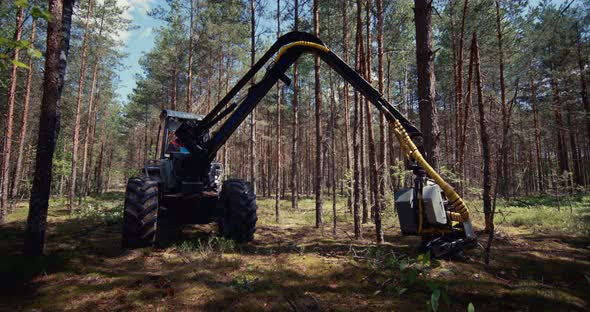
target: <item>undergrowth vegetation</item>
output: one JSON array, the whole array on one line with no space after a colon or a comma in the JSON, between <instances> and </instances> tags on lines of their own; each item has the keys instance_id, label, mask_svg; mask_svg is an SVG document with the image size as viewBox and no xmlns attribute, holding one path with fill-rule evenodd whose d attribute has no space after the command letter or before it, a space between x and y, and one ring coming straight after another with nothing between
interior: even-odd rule
<instances>
[{"instance_id":1,"label":"undergrowth vegetation","mask_svg":"<svg viewBox=\"0 0 590 312\"><path fill-rule=\"evenodd\" d=\"M0 230L0 252L7 253L0 268L0 273L18 285L34 285L36 293L43 298L26 306L51 310L64 310L72 299L92 293L92 301L108 307L109 302L119 302L129 310L168 305L172 311L179 307L197 307L202 310L239 310L234 304L240 301L248 307L240 310L287 310L309 304L325 309L358 310L370 303L373 310L383 311L402 306L415 311L488 311L512 308L532 307L534 311L564 306L573 311L584 306L584 287L588 282L590 264L585 261L590 195L570 195L559 198L548 196L498 200L497 230L502 232L494 246L492 267L482 266L482 250L475 249L465 253L465 259L457 262L433 259L415 249L419 238L400 236L395 210L390 205L384 212L385 243L379 247L372 243L374 226L370 223L363 225L364 240L355 241L351 239L352 216L347 210L345 197L337 197L337 236L332 235L332 204L330 195L324 202L325 231L314 228L314 199L302 197L298 210L292 209L289 198L281 201L281 219L278 224L274 219L275 199L258 197L258 229L253 243L239 244L216 235L215 225L187 226L167 242L155 249L125 250L119 247L122 209L122 193L87 198L72 214L67 208L66 199L52 199L50 203L47 257L40 263L22 257L18 252L21 242L12 240L26 216L25 203L11 217L10 225ZM482 229L481 202L473 199L469 203L477 230ZM21 297L1 306L14 308L11 302L23 302ZM62 291L64 282L70 285L67 292ZM486 236L479 235L484 245Z\"/></svg>"},{"instance_id":2,"label":"undergrowth vegetation","mask_svg":"<svg viewBox=\"0 0 590 312\"><path fill-rule=\"evenodd\" d=\"M564 233L578 235L590 235L590 195L586 194L577 194L558 198L551 196L540 196L500 201L496 214L496 222L499 226L510 225L516 227L525 227L530 228L533 232Z\"/></svg>"},{"instance_id":3,"label":"undergrowth vegetation","mask_svg":"<svg viewBox=\"0 0 590 312\"><path fill-rule=\"evenodd\" d=\"M177 245L177 249L180 253L185 254L198 254L202 256L206 256L215 253L225 254L224 253L234 252L236 245L234 241L222 237L216 236L211 236L206 239L200 239L192 241L190 240L186 240Z\"/></svg>"}]
</instances>

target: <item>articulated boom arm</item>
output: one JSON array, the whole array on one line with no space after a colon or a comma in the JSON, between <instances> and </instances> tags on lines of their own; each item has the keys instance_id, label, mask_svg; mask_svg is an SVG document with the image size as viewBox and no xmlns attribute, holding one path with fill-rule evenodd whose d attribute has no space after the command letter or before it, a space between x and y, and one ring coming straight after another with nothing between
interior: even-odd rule
<instances>
[{"instance_id":1,"label":"articulated boom arm","mask_svg":"<svg viewBox=\"0 0 590 312\"><path fill-rule=\"evenodd\" d=\"M469 214L463 201L450 185L444 181L426 161L422 155L421 147L422 135L418 129L388 102L385 98L353 69L334 53L318 38L310 34L299 32L291 32L279 38L260 59L198 125L191 127L185 124L178 129L177 134L193 154L209 160L214 159L218 151L237 128L247 117L261 100L279 80L290 83L285 73L294 62L304 53L315 53L359 92L367 98L385 117L392 126L403 150L407 157L413 160L416 164L414 172L423 177L425 173L440 186L454 208L454 211L446 213L451 220L461 222L469 222ZM249 89L244 99L238 104L227 105L238 93L271 58L276 53L275 58L267 70L263 78ZM199 138L221 120L231 114L212 136L210 140L204 142ZM419 142L418 146L413 142Z\"/></svg>"}]
</instances>

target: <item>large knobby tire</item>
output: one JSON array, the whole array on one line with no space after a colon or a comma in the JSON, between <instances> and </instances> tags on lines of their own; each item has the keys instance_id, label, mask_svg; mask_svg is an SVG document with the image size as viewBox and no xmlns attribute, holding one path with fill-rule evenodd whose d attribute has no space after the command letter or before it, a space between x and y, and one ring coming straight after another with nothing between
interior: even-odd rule
<instances>
[{"instance_id":1,"label":"large knobby tire","mask_svg":"<svg viewBox=\"0 0 590 312\"><path fill-rule=\"evenodd\" d=\"M157 181L148 177L135 177L128 180L125 197L123 222L122 245L125 248L135 248L153 246L156 239L156 235L158 215L158 185Z\"/></svg>"},{"instance_id":2,"label":"large knobby tire","mask_svg":"<svg viewBox=\"0 0 590 312\"><path fill-rule=\"evenodd\" d=\"M221 206L222 213L218 221L220 235L226 238L231 239L237 242L248 242L253 240L255 229L256 231L257 213L256 198L252 184L243 180L226 180L223 184L219 202Z\"/></svg>"}]
</instances>

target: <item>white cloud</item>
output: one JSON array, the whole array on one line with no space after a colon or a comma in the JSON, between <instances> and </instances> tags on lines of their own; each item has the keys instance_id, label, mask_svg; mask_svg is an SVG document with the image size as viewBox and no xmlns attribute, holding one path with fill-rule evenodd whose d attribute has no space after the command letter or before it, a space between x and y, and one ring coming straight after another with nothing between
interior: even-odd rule
<instances>
[{"instance_id":1,"label":"white cloud","mask_svg":"<svg viewBox=\"0 0 590 312\"><path fill-rule=\"evenodd\" d=\"M122 14L122 17L128 19L134 24L136 17L141 16L147 16L147 13L150 9L150 7L154 0L116 0L117 6L126 8ZM130 31L120 30L113 34L114 39L126 42L130 35ZM143 38L148 37L152 30L151 26L140 33L140 37ZM103 4L105 0L97 0L98 4Z\"/></svg>"},{"instance_id":2,"label":"white cloud","mask_svg":"<svg viewBox=\"0 0 590 312\"><path fill-rule=\"evenodd\" d=\"M152 27L148 27L144 29L139 35L140 38L145 38L151 35L152 31L153 31Z\"/></svg>"}]
</instances>

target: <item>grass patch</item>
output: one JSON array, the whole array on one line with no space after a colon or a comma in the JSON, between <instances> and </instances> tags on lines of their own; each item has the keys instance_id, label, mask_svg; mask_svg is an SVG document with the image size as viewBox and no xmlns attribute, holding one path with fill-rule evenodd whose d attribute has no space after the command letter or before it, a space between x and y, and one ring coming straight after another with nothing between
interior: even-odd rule
<instances>
[{"instance_id":1,"label":"grass patch","mask_svg":"<svg viewBox=\"0 0 590 312\"><path fill-rule=\"evenodd\" d=\"M585 195L579 194L558 201L555 197L549 196L541 196L518 199L514 199L509 201L500 201L497 209L496 222L501 225L508 225L516 227L525 227L541 232L583 235L590 235L590 195Z\"/></svg>"},{"instance_id":2,"label":"grass patch","mask_svg":"<svg viewBox=\"0 0 590 312\"><path fill-rule=\"evenodd\" d=\"M211 236L206 239L201 239L194 241L184 241L177 245L177 249L180 253L185 254L192 254L196 253L202 256L206 256L216 252L221 254L234 252L236 246L234 241L221 237L215 236Z\"/></svg>"}]
</instances>

